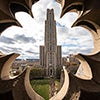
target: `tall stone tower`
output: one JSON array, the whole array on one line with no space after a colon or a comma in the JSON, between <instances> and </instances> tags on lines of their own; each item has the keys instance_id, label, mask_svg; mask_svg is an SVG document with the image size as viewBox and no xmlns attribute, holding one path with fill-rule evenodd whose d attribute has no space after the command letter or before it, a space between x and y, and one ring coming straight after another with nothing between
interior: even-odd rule
<instances>
[{"instance_id":1,"label":"tall stone tower","mask_svg":"<svg viewBox=\"0 0 100 100\"><path fill-rule=\"evenodd\" d=\"M46 75L52 77L50 76L54 77L56 74L56 72L57 68L61 67L62 63L61 58L62 58L61 51L61 46L57 46L57 42L56 29L56 21L54 19L54 10L52 9L47 9L47 20L45 22L45 37L44 46L40 46L40 65L46 68Z\"/></svg>"}]
</instances>

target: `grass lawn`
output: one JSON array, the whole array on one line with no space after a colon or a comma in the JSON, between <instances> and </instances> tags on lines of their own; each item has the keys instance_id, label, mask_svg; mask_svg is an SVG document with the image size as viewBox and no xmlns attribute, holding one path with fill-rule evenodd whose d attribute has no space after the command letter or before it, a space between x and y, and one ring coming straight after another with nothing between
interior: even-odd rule
<instances>
[{"instance_id":1,"label":"grass lawn","mask_svg":"<svg viewBox=\"0 0 100 100\"><path fill-rule=\"evenodd\" d=\"M46 79L41 80L43 79L39 80L32 80L31 83L33 89L46 100L49 100L49 81L50 80ZM57 85L58 90L60 88L60 84L59 80L56 80L55 82Z\"/></svg>"},{"instance_id":2,"label":"grass lawn","mask_svg":"<svg viewBox=\"0 0 100 100\"><path fill-rule=\"evenodd\" d=\"M32 80L31 83L32 86L35 91L44 98L46 99L44 100L49 100L49 80L45 79L43 80Z\"/></svg>"}]
</instances>

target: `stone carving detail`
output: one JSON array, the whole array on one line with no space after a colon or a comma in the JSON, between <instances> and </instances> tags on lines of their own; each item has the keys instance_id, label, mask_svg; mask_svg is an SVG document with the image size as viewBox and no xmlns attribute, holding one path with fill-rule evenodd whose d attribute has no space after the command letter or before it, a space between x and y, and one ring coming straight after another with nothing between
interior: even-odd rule
<instances>
[{"instance_id":1,"label":"stone carving detail","mask_svg":"<svg viewBox=\"0 0 100 100\"><path fill-rule=\"evenodd\" d=\"M16 13L14 12L23 11L28 13L33 17L31 10L32 6L32 4L33 4L38 1L40 0L6 0L5 2L2 0L0 0L0 35L2 31L3 31L10 26L13 25L22 26L20 24L16 19L14 14Z\"/></svg>"},{"instance_id":2,"label":"stone carving detail","mask_svg":"<svg viewBox=\"0 0 100 100\"><path fill-rule=\"evenodd\" d=\"M78 77L76 72L76 75L74 75L70 73L69 72L70 79L72 79L75 83L73 84L77 84L77 86L81 91L82 89L80 96L80 100L82 99L83 100L91 100L92 97L92 99L92 100L96 100L94 99L93 98L100 99L100 80L99 76L100 72L100 66L99 68L100 64L100 20L99 22L100 14L100 5L99 7L100 1L98 0L87 0L89 1L85 0L57 0L57 2L59 2L61 4L62 8L61 17L65 14L70 11L77 12L79 15L78 19L76 20L72 26L72 27L77 26L81 26L88 29L92 34L93 35L94 45L94 49L91 53L87 55L79 54L76 55L77 59L79 59L81 62L83 66L85 71L86 71L87 68L88 70L88 71L84 73L86 73L89 75L85 77L86 76ZM73 90L72 88L71 92ZM86 97L81 97L84 96Z\"/></svg>"}]
</instances>

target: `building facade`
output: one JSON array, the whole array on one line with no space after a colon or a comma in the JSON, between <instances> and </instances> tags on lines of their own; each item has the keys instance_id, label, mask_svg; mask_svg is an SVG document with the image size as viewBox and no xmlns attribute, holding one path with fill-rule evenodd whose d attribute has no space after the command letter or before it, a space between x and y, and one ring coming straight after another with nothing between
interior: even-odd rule
<instances>
[{"instance_id":1,"label":"building facade","mask_svg":"<svg viewBox=\"0 0 100 100\"><path fill-rule=\"evenodd\" d=\"M52 9L47 9L47 18L45 22L45 35L44 46L40 46L40 65L46 68L46 75L49 76L55 76L56 74L56 69L60 67L61 67L62 63L62 62L61 58L62 60L61 46L57 46L57 42L56 29L56 21L54 19L54 10Z\"/></svg>"}]
</instances>

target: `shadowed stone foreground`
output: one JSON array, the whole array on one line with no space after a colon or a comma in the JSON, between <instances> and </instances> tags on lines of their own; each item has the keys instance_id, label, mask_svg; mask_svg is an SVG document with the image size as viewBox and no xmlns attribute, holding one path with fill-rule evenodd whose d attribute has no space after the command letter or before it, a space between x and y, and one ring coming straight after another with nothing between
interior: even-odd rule
<instances>
[{"instance_id":1,"label":"shadowed stone foreground","mask_svg":"<svg viewBox=\"0 0 100 100\"><path fill-rule=\"evenodd\" d=\"M0 62L2 62L0 67L1 70L0 75L1 75L0 82L0 100L45 100L35 92L32 88L30 84L29 78L30 68L25 68L22 73L21 72L18 76L14 77L10 77L10 72L9 74L11 63L12 65L12 61L14 61L17 56L19 56L18 54L12 53L14 54L5 55L1 55L0 58Z\"/></svg>"}]
</instances>

